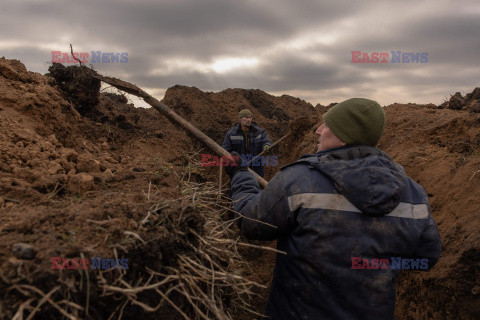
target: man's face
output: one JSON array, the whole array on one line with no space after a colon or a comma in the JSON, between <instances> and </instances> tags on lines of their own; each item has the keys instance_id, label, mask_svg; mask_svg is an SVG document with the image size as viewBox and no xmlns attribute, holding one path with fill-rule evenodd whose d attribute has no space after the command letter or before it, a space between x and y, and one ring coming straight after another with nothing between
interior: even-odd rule
<instances>
[{"instance_id":1,"label":"man's face","mask_svg":"<svg viewBox=\"0 0 480 320\"><path fill-rule=\"evenodd\" d=\"M318 147L318 151L321 151L338 147L345 146L346 144L342 141L324 124L322 124L316 131L315 133L319 135L319 142L317 146Z\"/></svg>"},{"instance_id":2,"label":"man's face","mask_svg":"<svg viewBox=\"0 0 480 320\"><path fill-rule=\"evenodd\" d=\"M240 122L242 126L246 126L247 127L251 126L252 118L251 116L243 116L245 117L240 118Z\"/></svg>"}]
</instances>

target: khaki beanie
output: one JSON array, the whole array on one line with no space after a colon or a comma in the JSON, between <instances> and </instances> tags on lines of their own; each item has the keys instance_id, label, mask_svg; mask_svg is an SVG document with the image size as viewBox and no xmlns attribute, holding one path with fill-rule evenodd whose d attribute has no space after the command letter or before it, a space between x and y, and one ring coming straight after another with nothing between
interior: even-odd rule
<instances>
[{"instance_id":1,"label":"khaki beanie","mask_svg":"<svg viewBox=\"0 0 480 320\"><path fill-rule=\"evenodd\" d=\"M244 109L240 111L238 115L238 119L239 119L243 117L248 116L253 117L253 116L252 112L248 109Z\"/></svg>"},{"instance_id":2,"label":"khaki beanie","mask_svg":"<svg viewBox=\"0 0 480 320\"><path fill-rule=\"evenodd\" d=\"M342 102L331 108L323 117L325 123L328 127L337 137L348 145L365 145L374 147L379 141L385 129L385 114L381 106L376 102L372 100L361 98L353 98Z\"/></svg>"}]
</instances>

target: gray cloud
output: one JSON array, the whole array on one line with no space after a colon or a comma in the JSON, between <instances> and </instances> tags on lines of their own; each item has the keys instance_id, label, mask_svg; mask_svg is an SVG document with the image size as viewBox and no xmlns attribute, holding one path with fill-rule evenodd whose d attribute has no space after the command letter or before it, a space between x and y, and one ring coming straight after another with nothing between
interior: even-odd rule
<instances>
[{"instance_id":1,"label":"gray cloud","mask_svg":"<svg viewBox=\"0 0 480 320\"><path fill-rule=\"evenodd\" d=\"M325 104L355 95L368 95L384 104L409 101L440 103L445 96L459 90L469 90L478 85L480 48L480 6L473 0L460 2L406 1L395 3L369 1L353 4L347 1L318 1L313 0L291 1L258 0L238 1L212 0L140 1L87 1L70 3L43 0L19 1L6 0L2 6L0 17L0 28L5 31L0 42L0 55L21 60L30 70L46 72L52 50L69 51L68 43L72 43L77 51L128 52L128 64L95 64L94 68L106 74L121 77L148 88L163 90L175 84L195 86L203 90L218 91L231 87L256 88L277 93L287 92L314 103L320 102ZM406 52L428 52L428 64L354 64L350 62L352 49L367 52L399 50ZM221 72L215 69L214 63L228 58L253 59L251 65L246 64Z\"/></svg>"}]
</instances>

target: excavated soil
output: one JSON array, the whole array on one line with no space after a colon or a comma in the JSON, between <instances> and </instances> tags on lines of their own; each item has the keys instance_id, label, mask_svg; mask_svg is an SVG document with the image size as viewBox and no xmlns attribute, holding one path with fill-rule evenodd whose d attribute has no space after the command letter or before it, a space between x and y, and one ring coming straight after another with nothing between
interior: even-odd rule
<instances>
[{"instance_id":1,"label":"excavated soil","mask_svg":"<svg viewBox=\"0 0 480 320\"><path fill-rule=\"evenodd\" d=\"M155 109L135 108L124 95L101 92L99 81L92 80L90 69L53 64L48 75L29 72L19 60L0 59L0 319L10 319L24 303L26 316L33 310L26 307L29 299L40 298L27 290L16 290L15 286L28 285L38 288L45 294L61 285L50 297L58 302L68 287L72 295L71 300L84 308L89 300L90 318L106 319L120 304L115 295L105 296L91 288L87 294L79 270L51 270L51 257L77 258L82 256L112 258L114 252L121 258L129 258L129 268L125 274L126 281L140 279L144 269L178 268L179 254L194 255L190 244L197 245L191 233L206 234L205 219L196 208L181 202L190 185L219 184L218 168L198 166L202 153L210 152L181 129L171 124ZM385 107L388 125L379 147L404 166L408 174L425 188L430 198L432 213L438 224L444 248L440 261L430 272L403 272L398 279L396 319L478 319L480 315L480 199L480 116L477 112L480 94L478 88L464 97L457 94L441 105L396 104ZM301 154L314 152L317 139L314 133L328 107L314 107L305 101L289 96L275 97L258 90L228 89L218 93L204 92L196 88L176 85L168 90L162 101L221 145L226 131L234 124L239 110L250 107L257 123L267 131L273 142L289 134L271 153L279 156L280 165L295 161ZM239 252L247 262L242 275L267 287L270 283L276 254L264 249L240 247ZM152 314L136 305L129 305L122 310L125 320L133 317L179 319L179 313L165 305ZM250 302L255 312L262 313L269 289L254 287L256 295ZM59 311L44 301L36 315L38 319L60 318ZM36 253L33 259L26 259L11 250L19 243L32 245ZM232 309L229 313L233 319L252 319L252 313ZM267 181L278 171L280 167L267 167ZM138 246L136 236L147 242L149 246ZM172 295L181 307L189 308L180 298ZM228 294L224 293L224 308L229 309ZM275 242L254 244L275 247ZM232 238L239 236L233 227ZM143 223L150 212L147 224Z\"/></svg>"}]
</instances>

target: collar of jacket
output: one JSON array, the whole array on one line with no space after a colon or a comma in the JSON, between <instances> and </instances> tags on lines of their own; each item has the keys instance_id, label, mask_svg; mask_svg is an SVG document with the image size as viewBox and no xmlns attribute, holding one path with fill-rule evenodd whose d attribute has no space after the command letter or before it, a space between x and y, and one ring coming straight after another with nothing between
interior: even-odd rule
<instances>
[{"instance_id":1,"label":"collar of jacket","mask_svg":"<svg viewBox=\"0 0 480 320\"><path fill-rule=\"evenodd\" d=\"M280 168L282 170L287 167L297 164L301 163L311 165L318 163L322 160L350 160L367 157L368 156L375 155L384 157L391 161L393 160L384 152L377 148L368 146L348 145L350 146L345 146L321 151L315 154L307 154L303 155L296 161L292 163L286 165Z\"/></svg>"},{"instance_id":2,"label":"collar of jacket","mask_svg":"<svg viewBox=\"0 0 480 320\"><path fill-rule=\"evenodd\" d=\"M252 121L249 132L250 130L253 134L254 133L259 130L259 129L258 125L254 122ZM238 133L241 128L240 122L237 122L234 126L235 129L233 133L236 134Z\"/></svg>"}]
</instances>

